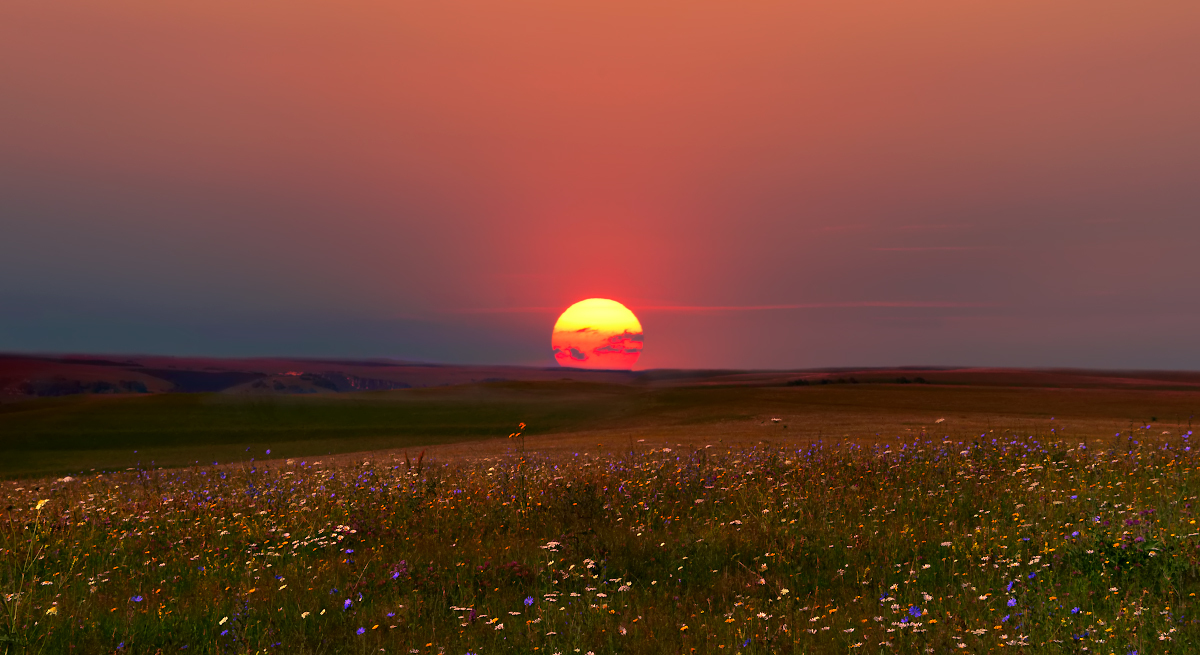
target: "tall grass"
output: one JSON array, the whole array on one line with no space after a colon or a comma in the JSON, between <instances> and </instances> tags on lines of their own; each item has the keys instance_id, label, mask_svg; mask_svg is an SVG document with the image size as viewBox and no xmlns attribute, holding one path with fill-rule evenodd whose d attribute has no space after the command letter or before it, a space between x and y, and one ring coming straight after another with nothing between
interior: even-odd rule
<instances>
[{"instance_id":1,"label":"tall grass","mask_svg":"<svg viewBox=\"0 0 1200 655\"><path fill-rule=\"evenodd\" d=\"M923 436L869 445L819 443L739 449L638 444L622 454L570 453L549 457L531 451L461 464L364 461L348 467L303 460L224 468L112 472L69 481L4 482L11 507L0 520L4 598L23 607L6 626L0 652L91 653L635 653L767 653L990 652L1003 647L1038 652L1183 652L1200 641L1195 592L1200 588L1195 460L1187 434L1168 443L1148 439L1148 428L1086 446L999 432L965 438Z\"/></svg>"}]
</instances>

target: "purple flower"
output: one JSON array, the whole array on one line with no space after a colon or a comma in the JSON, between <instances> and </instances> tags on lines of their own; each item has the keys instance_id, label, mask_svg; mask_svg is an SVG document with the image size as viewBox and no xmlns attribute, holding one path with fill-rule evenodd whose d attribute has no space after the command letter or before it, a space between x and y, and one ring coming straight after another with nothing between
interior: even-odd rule
<instances>
[{"instance_id":1,"label":"purple flower","mask_svg":"<svg viewBox=\"0 0 1200 655\"><path fill-rule=\"evenodd\" d=\"M524 604L527 608L533 604L534 600L532 597L528 596L524 599Z\"/></svg>"},{"instance_id":2,"label":"purple flower","mask_svg":"<svg viewBox=\"0 0 1200 655\"><path fill-rule=\"evenodd\" d=\"M224 630L220 633L220 636L226 636L228 633L228 629Z\"/></svg>"},{"instance_id":3,"label":"purple flower","mask_svg":"<svg viewBox=\"0 0 1200 655\"><path fill-rule=\"evenodd\" d=\"M922 612L921 608L914 605L909 608L908 613L915 618L921 616Z\"/></svg>"},{"instance_id":4,"label":"purple flower","mask_svg":"<svg viewBox=\"0 0 1200 655\"><path fill-rule=\"evenodd\" d=\"M343 607L344 611L345 610L349 609L352 605L352 601L349 599L345 599Z\"/></svg>"},{"instance_id":5,"label":"purple flower","mask_svg":"<svg viewBox=\"0 0 1200 655\"><path fill-rule=\"evenodd\" d=\"M1036 572L1031 572L1028 576L1029 579L1034 579L1036 575Z\"/></svg>"},{"instance_id":6,"label":"purple flower","mask_svg":"<svg viewBox=\"0 0 1200 655\"><path fill-rule=\"evenodd\" d=\"M357 629L356 633L359 635L361 635L365 633L365 628L363 627L361 627Z\"/></svg>"},{"instance_id":7,"label":"purple flower","mask_svg":"<svg viewBox=\"0 0 1200 655\"><path fill-rule=\"evenodd\" d=\"M137 595L130 598L131 603L132 602L139 603L143 601L143 597L141 595Z\"/></svg>"},{"instance_id":8,"label":"purple flower","mask_svg":"<svg viewBox=\"0 0 1200 655\"><path fill-rule=\"evenodd\" d=\"M1010 607L1014 607L1017 603L1017 602L1015 598L1011 598L1007 601L1007 605Z\"/></svg>"},{"instance_id":9,"label":"purple flower","mask_svg":"<svg viewBox=\"0 0 1200 655\"><path fill-rule=\"evenodd\" d=\"M393 571L392 575L392 579L394 580L398 578L400 574L398 571Z\"/></svg>"},{"instance_id":10,"label":"purple flower","mask_svg":"<svg viewBox=\"0 0 1200 655\"><path fill-rule=\"evenodd\" d=\"M1072 533L1072 537L1077 537L1081 534L1077 531L1075 531Z\"/></svg>"},{"instance_id":11,"label":"purple flower","mask_svg":"<svg viewBox=\"0 0 1200 655\"><path fill-rule=\"evenodd\" d=\"M353 554L355 550L348 548L345 551L346 554Z\"/></svg>"},{"instance_id":12,"label":"purple flower","mask_svg":"<svg viewBox=\"0 0 1200 655\"><path fill-rule=\"evenodd\" d=\"M1080 608L1078 607L1074 607L1071 611L1072 614L1078 614L1080 610Z\"/></svg>"},{"instance_id":13,"label":"purple flower","mask_svg":"<svg viewBox=\"0 0 1200 655\"><path fill-rule=\"evenodd\" d=\"M272 450L268 449L264 452L268 455L272 452L270 451Z\"/></svg>"}]
</instances>

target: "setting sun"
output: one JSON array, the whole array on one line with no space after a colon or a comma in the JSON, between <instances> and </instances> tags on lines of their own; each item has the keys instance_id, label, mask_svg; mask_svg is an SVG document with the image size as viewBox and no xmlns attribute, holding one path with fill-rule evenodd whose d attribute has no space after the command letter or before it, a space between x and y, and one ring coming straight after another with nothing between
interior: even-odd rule
<instances>
[{"instance_id":1,"label":"setting sun","mask_svg":"<svg viewBox=\"0 0 1200 655\"><path fill-rule=\"evenodd\" d=\"M564 311L555 324L552 336L553 356L562 367L615 370L628 370L632 369L643 349L643 337L642 328L636 316L621 303L607 299L593 298L578 302Z\"/></svg>"}]
</instances>

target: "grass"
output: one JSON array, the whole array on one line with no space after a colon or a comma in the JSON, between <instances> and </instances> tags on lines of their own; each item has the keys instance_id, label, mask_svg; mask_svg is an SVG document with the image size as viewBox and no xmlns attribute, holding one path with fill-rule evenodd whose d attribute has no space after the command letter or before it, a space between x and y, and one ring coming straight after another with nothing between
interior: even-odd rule
<instances>
[{"instance_id":1,"label":"grass","mask_svg":"<svg viewBox=\"0 0 1200 655\"><path fill-rule=\"evenodd\" d=\"M732 446L629 441L621 451L526 450L513 440L506 452L451 462L371 460L338 465L313 460L90 474L67 482L3 482L11 506L0 523L6 620L1 652L187 653L855 653L910 652L1183 653L1200 640L1195 590L1200 588L1195 457L1187 431L1167 435L1147 423L1083 446L1045 425L1036 431L941 429L909 433L894 424L878 424L875 443L829 440ZM670 395L658 399L658 410L670 409Z\"/></svg>"},{"instance_id":2,"label":"grass","mask_svg":"<svg viewBox=\"0 0 1200 655\"><path fill-rule=\"evenodd\" d=\"M1150 422L1186 426L1200 404L1200 392L1121 388L1088 389L943 385L848 384L806 387L617 385L563 381L559 382L509 382L397 391L311 396L259 397L218 394L158 394L142 396L75 396L0 404L0 478L76 474L98 470L235 462L272 457L301 457L468 442L508 434L519 420L531 424L530 435L568 443L605 443L609 449L623 446L629 438L667 436L678 441L754 441L786 437L791 441L842 436L866 443L891 431L912 434L946 416L958 429L985 431L999 425L1040 429L1051 416L1059 417L1059 433L1089 439ZM783 417L781 425L769 424L770 417Z\"/></svg>"},{"instance_id":3,"label":"grass","mask_svg":"<svg viewBox=\"0 0 1200 655\"><path fill-rule=\"evenodd\" d=\"M605 386L574 383L535 386L532 390L516 384L318 396L253 397L216 394L163 394L140 396L74 396L0 405L0 444L8 455L0 461L0 477L77 473L93 469L169 466L262 459L268 450L276 457L306 456L467 441L503 434L520 420L534 417L545 432L559 430L587 421L598 421L611 412L603 403L592 402L612 391Z\"/></svg>"}]
</instances>

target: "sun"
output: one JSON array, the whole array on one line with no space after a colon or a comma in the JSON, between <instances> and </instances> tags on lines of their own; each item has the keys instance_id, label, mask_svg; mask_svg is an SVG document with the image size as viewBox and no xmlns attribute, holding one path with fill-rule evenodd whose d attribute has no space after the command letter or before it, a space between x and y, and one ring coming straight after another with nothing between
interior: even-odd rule
<instances>
[{"instance_id":1,"label":"sun","mask_svg":"<svg viewBox=\"0 0 1200 655\"><path fill-rule=\"evenodd\" d=\"M591 298L572 304L558 319L552 332L552 344L553 356L562 367L609 370L631 370L643 350L643 334L641 325L635 315L621 303L609 299Z\"/></svg>"}]
</instances>

